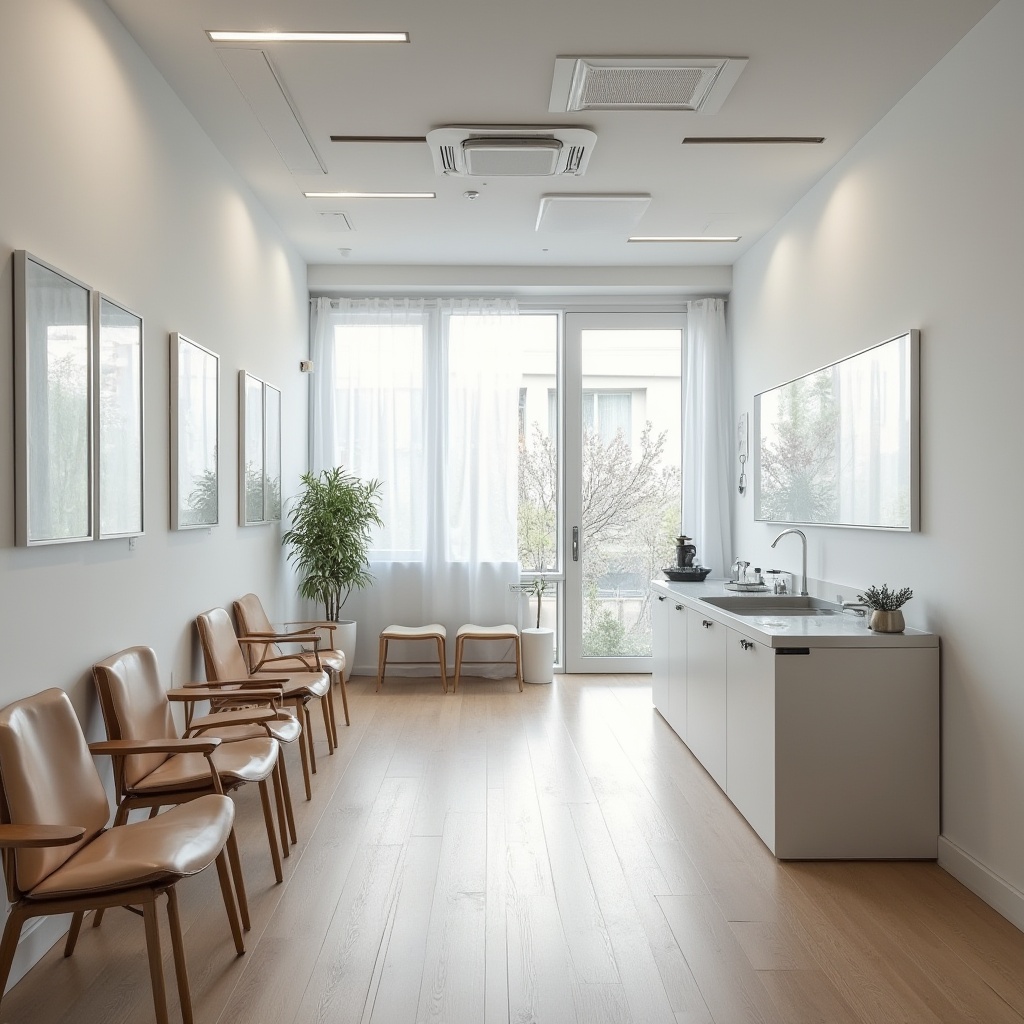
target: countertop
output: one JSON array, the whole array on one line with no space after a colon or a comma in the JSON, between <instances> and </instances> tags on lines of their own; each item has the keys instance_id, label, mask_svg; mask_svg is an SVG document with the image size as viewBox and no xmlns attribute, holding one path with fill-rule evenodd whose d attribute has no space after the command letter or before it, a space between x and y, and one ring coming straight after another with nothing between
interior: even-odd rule
<instances>
[{"instance_id":1,"label":"countertop","mask_svg":"<svg viewBox=\"0 0 1024 1024\"><path fill-rule=\"evenodd\" d=\"M910 628L899 634L878 633L868 629L867 618L848 611L840 615L816 616L784 616L767 613L745 616L705 603L704 597L728 597L763 601L772 597L770 592L739 592L727 590L723 579L709 579L701 583L675 583L657 578L651 582L654 590L733 628L755 641L774 648L793 647L843 648L852 647L937 647L940 639L934 634Z\"/></svg>"}]
</instances>

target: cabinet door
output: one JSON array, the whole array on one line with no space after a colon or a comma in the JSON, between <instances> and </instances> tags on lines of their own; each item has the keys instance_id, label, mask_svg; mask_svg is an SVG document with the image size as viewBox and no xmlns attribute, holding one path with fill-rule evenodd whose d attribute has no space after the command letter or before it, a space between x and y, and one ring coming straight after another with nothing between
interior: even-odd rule
<instances>
[{"instance_id":1,"label":"cabinet door","mask_svg":"<svg viewBox=\"0 0 1024 1024\"><path fill-rule=\"evenodd\" d=\"M669 691L669 613L670 601L665 595L654 593L651 610L652 628L652 703L668 721L669 715L668 705Z\"/></svg>"},{"instance_id":2,"label":"cabinet door","mask_svg":"<svg viewBox=\"0 0 1024 1024\"><path fill-rule=\"evenodd\" d=\"M728 631L727 627L699 612L691 612L688 616L686 664L687 668L687 745L721 787L726 789L727 769L726 640Z\"/></svg>"},{"instance_id":3,"label":"cabinet door","mask_svg":"<svg viewBox=\"0 0 1024 1024\"><path fill-rule=\"evenodd\" d=\"M669 599L668 620L669 624L668 637L668 661L669 711L668 720L677 734L685 741L687 737L688 726L687 705L687 618L689 613L682 604Z\"/></svg>"},{"instance_id":4,"label":"cabinet door","mask_svg":"<svg viewBox=\"0 0 1024 1024\"><path fill-rule=\"evenodd\" d=\"M728 720L727 793L732 801L773 853L775 849L775 726L775 651L771 648L753 641L729 628L727 644L728 693L727 698Z\"/></svg>"}]
</instances>

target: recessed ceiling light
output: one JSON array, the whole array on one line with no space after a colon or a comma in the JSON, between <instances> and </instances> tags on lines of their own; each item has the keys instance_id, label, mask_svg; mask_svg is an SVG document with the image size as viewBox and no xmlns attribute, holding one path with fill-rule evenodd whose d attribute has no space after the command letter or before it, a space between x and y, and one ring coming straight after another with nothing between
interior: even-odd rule
<instances>
[{"instance_id":1,"label":"recessed ceiling light","mask_svg":"<svg viewBox=\"0 0 1024 1024\"><path fill-rule=\"evenodd\" d=\"M207 34L211 41L218 42L389 42L409 43L409 32L369 32L353 31L341 32L319 31L306 32L272 31L239 31L207 30Z\"/></svg>"},{"instance_id":2,"label":"recessed ceiling light","mask_svg":"<svg viewBox=\"0 0 1024 1024\"><path fill-rule=\"evenodd\" d=\"M654 243L675 242L679 243L702 242L737 242L741 236L634 236L628 238L628 242L649 242Z\"/></svg>"},{"instance_id":3,"label":"recessed ceiling light","mask_svg":"<svg viewBox=\"0 0 1024 1024\"><path fill-rule=\"evenodd\" d=\"M322 192L303 192L304 197L312 199L436 199L436 192L368 192L346 191L326 191Z\"/></svg>"}]
</instances>

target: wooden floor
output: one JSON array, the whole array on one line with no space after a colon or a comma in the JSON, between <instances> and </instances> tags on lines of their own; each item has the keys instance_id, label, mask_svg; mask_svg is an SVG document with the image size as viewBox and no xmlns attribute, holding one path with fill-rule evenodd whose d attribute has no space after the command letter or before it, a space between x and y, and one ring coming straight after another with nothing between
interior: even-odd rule
<instances>
[{"instance_id":1,"label":"wooden floor","mask_svg":"<svg viewBox=\"0 0 1024 1024\"><path fill-rule=\"evenodd\" d=\"M651 706L649 677L572 676L519 693L510 682L465 681L458 695L442 695L437 682L396 680L377 696L371 680L352 680L352 721L335 756L327 758L321 722L312 803L296 798L300 840L285 864L285 883L275 886L255 791L238 797L241 840L253 919L245 957L234 957L213 871L179 885L197 1024L412 1024L425 1021L449 1024L742 1024L1024 1022L1024 936L932 863L777 863ZM154 1020L141 919L111 911L98 931L86 927L74 957L65 961L56 947L3 999L0 1021L9 1024L113 1024ZM288 752L293 783L302 781L294 751ZM168 986L174 985L165 935Z\"/></svg>"}]
</instances>

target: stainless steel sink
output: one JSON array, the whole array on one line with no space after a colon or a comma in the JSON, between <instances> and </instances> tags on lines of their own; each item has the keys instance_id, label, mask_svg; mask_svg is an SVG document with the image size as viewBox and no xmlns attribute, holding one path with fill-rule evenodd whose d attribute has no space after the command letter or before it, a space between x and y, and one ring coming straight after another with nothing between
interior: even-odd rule
<instances>
[{"instance_id":1,"label":"stainless steel sink","mask_svg":"<svg viewBox=\"0 0 1024 1024\"><path fill-rule=\"evenodd\" d=\"M738 596L708 597L702 599L708 604L736 615L761 618L768 616L828 616L842 614L842 610L835 605L819 599L794 595L782 596Z\"/></svg>"}]
</instances>

